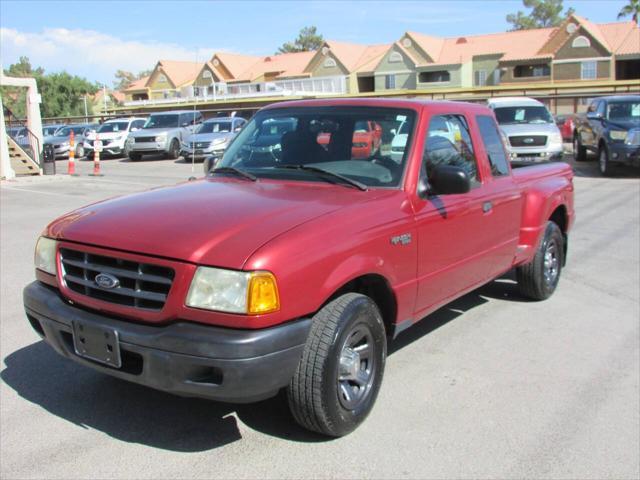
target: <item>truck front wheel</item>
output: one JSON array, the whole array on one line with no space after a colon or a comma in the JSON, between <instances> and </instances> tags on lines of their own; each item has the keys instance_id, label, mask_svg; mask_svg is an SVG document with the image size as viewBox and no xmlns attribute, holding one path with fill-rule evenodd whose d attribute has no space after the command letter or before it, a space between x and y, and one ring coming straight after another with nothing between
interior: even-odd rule
<instances>
[{"instance_id":1,"label":"truck front wheel","mask_svg":"<svg viewBox=\"0 0 640 480\"><path fill-rule=\"evenodd\" d=\"M290 409L296 421L305 428L329 436L338 437L350 433L365 419L373 407L382 381L386 357L386 336L382 317L376 304L367 296L354 293L348 293L337 298L329 303L316 314L299 364L287 390L287 395Z\"/></svg>"},{"instance_id":2,"label":"truck front wheel","mask_svg":"<svg viewBox=\"0 0 640 480\"><path fill-rule=\"evenodd\" d=\"M564 261L564 238L560 229L556 223L549 221L546 226L544 237L533 259L530 263L520 266L516 270L518 284L521 294L534 300L543 300L549 298L556 289L560 276Z\"/></svg>"},{"instance_id":3,"label":"truck front wheel","mask_svg":"<svg viewBox=\"0 0 640 480\"><path fill-rule=\"evenodd\" d=\"M598 164L601 175L606 177L612 175L612 168L611 164L609 160L609 153L606 145L602 144L599 149L598 154Z\"/></svg>"}]
</instances>

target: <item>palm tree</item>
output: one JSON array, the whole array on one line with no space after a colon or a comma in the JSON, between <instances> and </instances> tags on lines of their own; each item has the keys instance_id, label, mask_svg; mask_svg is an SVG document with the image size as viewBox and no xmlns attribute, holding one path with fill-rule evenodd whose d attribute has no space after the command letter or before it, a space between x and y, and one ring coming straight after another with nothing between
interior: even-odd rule
<instances>
[{"instance_id":1,"label":"palm tree","mask_svg":"<svg viewBox=\"0 0 640 480\"><path fill-rule=\"evenodd\" d=\"M630 2L622 8L619 13L617 18L620 19L625 17L631 15L633 20L637 25L638 21L638 17L640 14L640 0L627 0Z\"/></svg>"}]
</instances>

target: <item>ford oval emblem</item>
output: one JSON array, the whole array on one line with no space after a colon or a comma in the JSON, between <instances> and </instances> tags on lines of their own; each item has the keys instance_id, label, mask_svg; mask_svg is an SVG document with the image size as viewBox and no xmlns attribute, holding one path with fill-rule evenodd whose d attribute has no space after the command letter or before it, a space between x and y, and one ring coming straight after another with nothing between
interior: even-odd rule
<instances>
[{"instance_id":1,"label":"ford oval emblem","mask_svg":"<svg viewBox=\"0 0 640 480\"><path fill-rule=\"evenodd\" d=\"M522 141L525 143L530 144L534 142L534 139L532 138L526 138Z\"/></svg>"},{"instance_id":2,"label":"ford oval emblem","mask_svg":"<svg viewBox=\"0 0 640 480\"><path fill-rule=\"evenodd\" d=\"M118 278L110 274L105 273L101 273L96 276L94 280L97 285L102 288L107 289L112 289L118 287L120 283Z\"/></svg>"}]
</instances>

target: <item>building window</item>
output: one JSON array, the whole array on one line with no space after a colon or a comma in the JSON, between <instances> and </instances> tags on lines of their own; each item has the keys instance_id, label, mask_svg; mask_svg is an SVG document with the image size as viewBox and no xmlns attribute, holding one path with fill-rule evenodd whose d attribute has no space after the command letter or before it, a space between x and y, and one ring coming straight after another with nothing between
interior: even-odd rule
<instances>
[{"instance_id":1,"label":"building window","mask_svg":"<svg viewBox=\"0 0 640 480\"><path fill-rule=\"evenodd\" d=\"M324 68L332 68L337 66L336 61L332 58L327 58L324 62Z\"/></svg>"},{"instance_id":2,"label":"building window","mask_svg":"<svg viewBox=\"0 0 640 480\"><path fill-rule=\"evenodd\" d=\"M395 63L402 62L402 55L398 52L393 52L389 55L389 59L388 62L391 63Z\"/></svg>"},{"instance_id":3,"label":"building window","mask_svg":"<svg viewBox=\"0 0 640 480\"><path fill-rule=\"evenodd\" d=\"M514 77L518 78L525 77L542 77L550 75L550 69L549 65L517 65L514 69Z\"/></svg>"},{"instance_id":4,"label":"building window","mask_svg":"<svg viewBox=\"0 0 640 480\"><path fill-rule=\"evenodd\" d=\"M167 82L167 78L166 77L164 74L159 74L157 78L158 80L158 82L165 83Z\"/></svg>"},{"instance_id":5,"label":"building window","mask_svg":"<svg viewBox=\"0 0 640 480\"><path fill-rule=\"evenodd\" d=\"M486 86L487 72L484 70L478 70L476 71L475 72L475 85L478 86Z\"/></svg>"},{"instance_id":6,"label":"building window","mask_svg":"<svg viewBox=\"0 0 640 480\"><path fill-rule=\"evenodd\" d=\"M212 78L212 74L211 71L207 70L204 70L203 75L202 73L202 78L205 79L210 79Z\"/></svg>"},{"instance_id":7,"label":"building window","mask_svg":"<svg viewBox=\"0 0 640 480\"><path fill-rule=\"evenodd\" d=\"M597 79L597 61L586 61L581 63L581 79Z\"/></svg>"},{"instance_id":8,"label":"building window","mask_svg":"<svg viewBox=\"0 0 640 480\"><path fill-rule=\"evenodd\" d=\"M396 87L396 76L394 75L385 75L385 89L395 89Z\"/></svg>"},{"instance_id":9,"label":"building window","mask_svg":"<svg viewBox=\"0 0 640 480\"><path fill-rule=\"evenodd\" d=\"M575 48L581 48L590 47L590 42L588 38L584 36L577 36L572 42L572 47Z\"/></svg>"},{"instance_id":10,"label":"building window","mask_svg":"<svg viewBox=\"0 0 640 480\"><path fill-rule=\"evenodd\" d=\"M450 81L450 73L447 71L434 71L432 72L420 72L418 76L419 82L424 83L442 83Z\"/></svg>"},{"instance_id":11,"label":"building window","mask_svg":"<svg viewBox=\"0 0 640 480\"><path fill-rule=\"evenodd\" d=\"M412 42L410 38L406 37L405 37L402 42L403 46L406 48L411 48L412 46Z\"/></svg>"}]
</instances>

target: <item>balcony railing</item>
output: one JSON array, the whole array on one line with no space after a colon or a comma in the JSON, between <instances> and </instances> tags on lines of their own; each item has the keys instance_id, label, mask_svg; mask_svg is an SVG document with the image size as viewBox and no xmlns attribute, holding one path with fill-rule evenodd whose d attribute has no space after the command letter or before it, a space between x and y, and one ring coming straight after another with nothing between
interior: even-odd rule
<instances>
[{"instance_id":1,"label":"balcony railing","mask_svg":"<svg viewBox=\"0 0 640 480\"><path fill-rule=\"evenodd\" d=\"M194 87L190 86L179 91L173 90L158 90L149 92L153 96L163 95L163 98L153 98L146 100L125 101L124 106L137 106L200 102L207 103L244 98L302 96L307 95L320 96L325 95L332 96L347 93L347 76L333 76L331 77L321 77L263 82L230 84L216 83L209 86Z\"/></svg>"}]
</instances>

